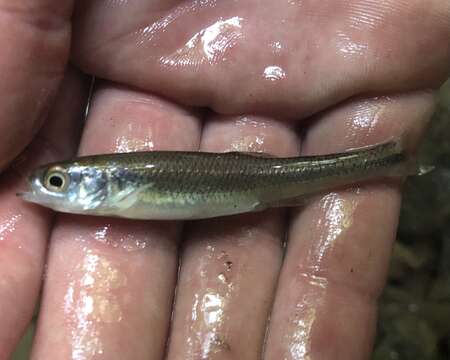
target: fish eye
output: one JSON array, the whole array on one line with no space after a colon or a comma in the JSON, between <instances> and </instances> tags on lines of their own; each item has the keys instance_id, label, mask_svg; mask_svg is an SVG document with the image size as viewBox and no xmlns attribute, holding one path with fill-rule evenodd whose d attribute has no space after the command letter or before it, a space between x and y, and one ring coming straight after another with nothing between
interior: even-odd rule
<instances>
[{"instance_id":1,"label":"fish eye","mask_svg":"<svg viewBox=\"0 0 450 360\"><path fill-rule=\"evenodd\" d=\"M62 192L66 190L68 185L68 177L65 171L61 169L55 169L50 171L46 174L44 184L47 189L51 191L58 192Z\"/></svg>"}]
</instances>

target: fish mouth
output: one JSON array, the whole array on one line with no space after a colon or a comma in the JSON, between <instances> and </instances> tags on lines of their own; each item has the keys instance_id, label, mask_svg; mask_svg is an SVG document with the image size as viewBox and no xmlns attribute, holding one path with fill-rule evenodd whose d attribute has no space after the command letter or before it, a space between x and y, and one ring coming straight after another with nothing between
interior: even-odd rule
<instances>
[{"instance_id":1,"label":"fish mouth","mask_svg":"<svg viewBox=\"0 0 450 360\"><path fill-rule=\"evenodd\" d=\"M36 202L36 197L33 191L32 190L32 180L30 176L26 178L26 185L25 190L29 190L27 191L21 191L16 193L16 196L28 202Z\"/></svg>"},{"instance_id":2,"label":"fish mouth","mask_svg":"<svg viewBox=\"0 0 450 360\"><path fill-rule=\"evenodd\" d=\"M36 196L34 193L29 191L24 191L26 192L20 192L16 193L16 196L20 198L25 201L35 203L39 202L38 201Z\"/></svg>"},{"instance_id":3,"label":"fish mouth","mask_svg":"<svg viewBox=\"0 0 450 360\"><path fill-rule=\"evenodd\" d=\"M34 204L48 208L54 209L55 207L53 203L44 197L39 194L32 191L23 191L25 192L20 192L16 193L16 196L28 203L30 203Z\"/></svg>"}]
</instances>

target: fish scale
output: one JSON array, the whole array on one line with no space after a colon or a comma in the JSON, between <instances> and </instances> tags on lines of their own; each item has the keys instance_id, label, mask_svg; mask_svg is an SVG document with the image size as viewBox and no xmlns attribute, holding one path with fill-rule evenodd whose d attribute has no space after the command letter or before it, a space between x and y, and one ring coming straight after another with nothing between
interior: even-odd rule
<instances>
[{"instance_id":1,"label":"fish scale","mask_svg":"<svg viewBox=\"0 0 450 360\"><path fill-rule=\"evenodd\" d=\"M279 158L258 154L233 152L219 153L161 151L87 156L64 162L44 166L31 174L29 182L31 191L23 195L25 199L60 211L84 214L114 216L138 219L195 219L229 215L260 210L275 206L291 206L299 203L305 196L347 185L382 177L395 177L407 175L417 170L416 164L404 153L403 142L400 138L380 144L336 154L300 157ZM61 189L48 189L50 176L58 176L65 182Z\"/></svg>"}]
</instances>

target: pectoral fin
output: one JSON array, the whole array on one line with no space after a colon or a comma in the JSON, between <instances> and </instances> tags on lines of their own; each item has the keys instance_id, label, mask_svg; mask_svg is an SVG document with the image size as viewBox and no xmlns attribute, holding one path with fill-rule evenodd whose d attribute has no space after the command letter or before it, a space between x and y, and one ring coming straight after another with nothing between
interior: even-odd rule
<instances>
[{"instance_id":1,"label":"pectoral fin","mask_svg":"<svg viewBox=\"0 0 450 360\"><path fill-rule=\"evenodd\" d=\"M114 201L114 206L121 209L127 209L133 206L138 200L140 195L145 191L152 186L152 184L148 184L140 187L136 189L130 188L123 190L116 195Z\"/></svg>"}]
</instances>

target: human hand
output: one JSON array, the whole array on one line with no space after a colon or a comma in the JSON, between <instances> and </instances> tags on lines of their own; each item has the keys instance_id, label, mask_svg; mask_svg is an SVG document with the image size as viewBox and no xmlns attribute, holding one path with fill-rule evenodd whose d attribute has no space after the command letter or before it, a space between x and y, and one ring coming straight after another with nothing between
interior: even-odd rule
<instances>
[{"instance_id":1,"label":"human hand","mask_svg":"<svg viewBox=\"0 0 450 360\"><path fill-rule=\"evenodd\" d=\"M0 358L7 358L31 318L41 284L45 262L47 269L32 358L181 359L356 359L369 357L374 330L376 299L383 286L399 209L400 189L396 184L375 183L327 194L297 211L280 210L188 223L144 222L65 215L58 215L53 227L51 212L22 202L14 196L21 175L37 163L69 156L74 151L86 92L85 80L74 70L69 70L44 128L26 153L2 176L0 224L1 265L0 302L2 325L0 332ZM159 149L168 150L263 151L281 156L335 152L381 141L407 132L418 139L433 109L433 92L447 76L450 60L450 4L445 1L352 1L220 2L216 1L168 2L90 0L76 2L72 61L85 72L108 80L96 88L79 150L80 154ZM0 127L10 140L0 145L0 164L5 165L33 138L64 74L69 42L70 1L41 0L13 5L4 1L0 11L5 29L0 38L4 51L0 69L3 74Z\"/></svg>"}]
</instances>

